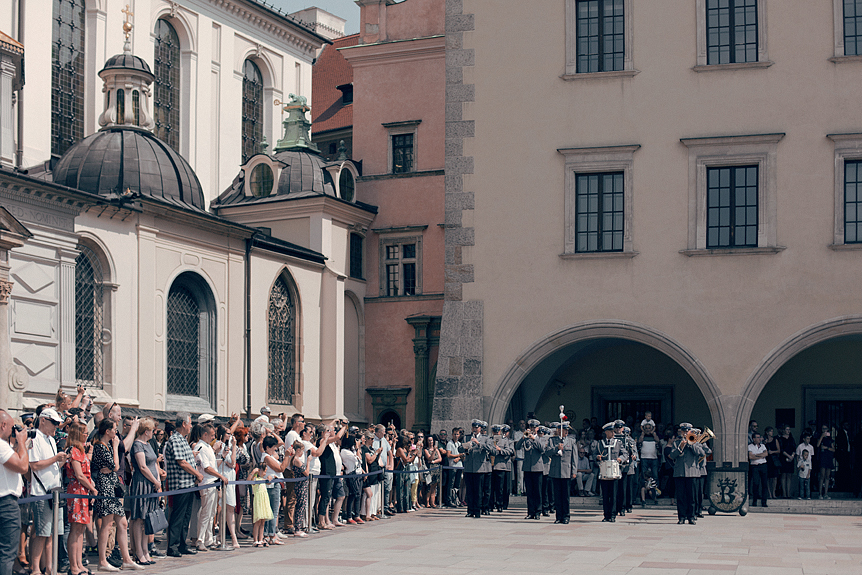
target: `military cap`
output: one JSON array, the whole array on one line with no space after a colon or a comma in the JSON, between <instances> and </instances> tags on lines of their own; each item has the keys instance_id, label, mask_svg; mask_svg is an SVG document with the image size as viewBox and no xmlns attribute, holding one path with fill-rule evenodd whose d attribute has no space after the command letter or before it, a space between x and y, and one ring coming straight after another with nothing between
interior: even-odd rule
<instances>
[{"instance_id":1,"label":"military cap","mask_svg":"<svg viewBox=\"0 0 862 575\"><path fill-rule=\"evenodd\" d=\"M488 423L484 421L480 421L479 426L483 429L487 429L488 425Z\"/></svg>"},{"instance_id":2,"label":"military cap","mask_svg":"<svg viewBox=\"0 0 862 575\"><path fill-rule=\"evenodd\" d=\"M625 427L624 428L624 433L627 434L631 434L631 428L627 426Z\"/></svg>"},{"instance_id":3,"label":"military cap","mask_svg":"<svg viewBox=\"0 0 862 575\"><path fill-rule=\"evenodd\" d=\"M511 429L512 428L508 425L504 424L503 426L502 424L501 430L504 432L509 432Z\"/></svg>"},{"instance_id":4,"label":"military cap","mask_svg":"<svg viewBox=\"0 0 862 575\"><path fill-rule=\"evenodd\" d=\"M615 426L614 422L608 422L602 426L602 430L613 430Z\"/></svg>"},{"instance_id":5,"label":"military cap","mask_svg":"<svg viewBox=\"0 0 862 575\"><path fill-rule=\"evenodd\" d=\"M471 422L471 427L481 427L482 421L477 419L473 419Z\"/></svg>"},{"instance_id":6,"label":"military cap","mask_svg":"<svg viewBox=\"0 0 862 575\"><path fill-rule=\"evenodd\" d=\"M700 429L696 428L692 428L692 431L696 434L700 434L703 432Z\"/></svg>"},{"instance_id":7,"label":"military cap","mask_svg":"<svg viewBox=\"0 0 862 575\"><path fill-rule=\"evenodd\" d=\"M496 433L502 430L502 426L498 424L494 424L496 425L492 425L491 428L492 432Z\"/></svg>"},{"instance_id":8,"label":"military cap","mask_svg":"<svg viewBox=\"0 0 862 575\"><path fill-rule=\"evenodd\" d=\"M565 421L561 423L561 425L562 429L566 429L566 430L570 429L570 423L567 421Z\"/></svg>"},{"instance_id":9,"label":"military cap","mask_svg":"<svg viewBox=\"0 0 862 575\"><path fill-rule=\"evenodd\" d=\"M560 422L554 422L552 423L551 424L551 428L555 429L559 429L561 426Z\"/></svg>"},{"instance_id":10,"label":"military cap","mask_svg":"<svg viewBox=\"0 0 862 575\"><path fill-rule=\"evenodd\" d=\"M527 423L529 427L538 427L541 425L539 421L535 419L528 419Z\"/></svg>"},{"instance_id":11,"label":"military cap","mask_svg":"<svg viewBox=\"0 0 862 575\"><path fill-rule=\"evenodd\" d=\"M679 427L684 430L691 430L693 426L692 425L692 424L684 422L679 424Z\"/></svg>"},{"instance_id":12,"label":"military cap","mask_svg":"<svg viewBox=\"0 0 862 575\"><path fill-rule=\"evenodd\" d=\"M623 420L619 420L619 419L613 422L615 428L621 428L625 427L625 423Z\"/></svg>"}]
</instances>

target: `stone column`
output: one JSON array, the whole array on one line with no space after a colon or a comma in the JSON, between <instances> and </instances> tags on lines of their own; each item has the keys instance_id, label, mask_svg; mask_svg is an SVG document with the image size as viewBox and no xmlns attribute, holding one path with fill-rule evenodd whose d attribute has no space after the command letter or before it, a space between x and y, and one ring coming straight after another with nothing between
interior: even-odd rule
<instances>
[{"instance_id":1,"label":"stone column","mask_svg":"<svg viewBox=\"0 0 862 575\"><path fill-rule=\"evenodd\" d=\"M16 67L10 57L0 53L0 164L11 167L14 163L14 151L13 106L12 102L13 94L13 81L16 71Z\"/></svg>"},{"instance_id":2,"label":"stone column","mask_svg":"<svg viewBox=\"0 0 862 575\"><path fill-rule=\"evenodd\" d=\"M8 301L14 284L9 280L10 264L10 250L23 245L25 239L32 235L9 211L0 206L0 407L9 410L21 410L22 404L23 392L28 381L26 370L17 368L11 361L11 349L8 320L9 316Z\"/></svg>"}]
</instances>

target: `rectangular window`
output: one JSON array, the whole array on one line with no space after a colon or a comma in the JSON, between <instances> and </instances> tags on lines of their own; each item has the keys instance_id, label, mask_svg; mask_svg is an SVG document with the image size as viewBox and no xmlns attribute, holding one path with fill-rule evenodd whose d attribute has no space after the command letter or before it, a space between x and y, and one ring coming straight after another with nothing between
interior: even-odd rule
<instances>
[{"instance_id":1,"label":"rectangular window","mask_svg":"<svg viewBox=\"0 0 862 575\"><path fill-rule=\"evenodd\" d=\"M758 166L753 166L707 168L707 248L757 247L758 237Z\"/></svg>"},{"instance_id":2,"label":"rectangular window","mask_svg":"<svg viewBox=\"0 0 862 575\"><path fill-rule=\"evenodd\" d=\"M592 252L623 251L624 213L624 172L604 173L576 174L576 252Z\"/></svg>"},{"instance_id":3,"label":"rectangular window","mask_svg":"<svg viewBox=\"0 0 862 575\"><path fill-rule=\"evenodd\" d=\"M413 171L413 153L414 145L412 133L392 135L392 173L404 173Z\"/></svg>"},{"instance_id":4,"label":"rectangular window","mask_svg":"<svg viewBox=\"0 0 862 575\"><path fill-rule=\"evenodd\" d=\"M385 246L385 267L386 295L391 297L409 295L416 295L418 286L417 277L417 245L413 243L406 243L402 244L392 244Z\"/></svg>"},{"instance_id":5,"label":"rectangular window","mask_svg":"<svg viewBox=\"0 0 862 575\"><path fill-rule=\"evenodd\" d=\"M624 0L582 0L577 2L577 73L620 71L624 69L625 43L625 25Z\"/></svg>"},{"instance_id":6,"label":"rectangular window","mask_svg":"<svg viewBox=\"0 0 862 575\"><path fill-rule=\"evenodd\" d=\"M707 41L707 65L753 62L758 61L758 27L757 0L707 0L706 11Z\"/></svg>"},{"instance_id":7,"label":"rectangular window","mask_svg":"<svg viewBox=\"0 0 862 575\"><path fill-rule=\"evenodd\" d=\"M364 240L362 236L354 233L350 235L350 247L349 262L350 260L349 273L350 277L359 279L363 279L363 250Z\"/></svg>"},{"instance_id":8,"label":"rectangular window","mask_svg":"<svg viewBox=\"0 0 862 575\"><path fill-rule=\"evenodd\" d=\"M844 243L862 243L862 160L849 161L845 160L844 167L844 220L845 226Z\"/></svg>"},{"instance_id":9,"label":"rectangular window","mask_svg":"<svg viewBox=\"0 0 862 575\"><path fill-rule=\"evenodd\" d=\"M862 55L862 0L843 0L843 7L844 39L844 55L849 56Z\"/></svg>"}]
</instances>

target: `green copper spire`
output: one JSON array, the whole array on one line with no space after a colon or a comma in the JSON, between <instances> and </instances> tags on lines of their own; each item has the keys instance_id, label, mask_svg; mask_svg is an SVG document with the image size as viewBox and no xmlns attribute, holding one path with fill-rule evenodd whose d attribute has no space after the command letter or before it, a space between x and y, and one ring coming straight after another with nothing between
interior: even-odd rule
<instances>
[{"instance_id":1,"label":"green copper spire","mask_svg":"<svg viewBox=\"0 0 862 575\"><path fill-rule=\"evenodd\" d=\"M284 135L282 139L278 141L274 149L276 153L281 151L303 149L319 153L319 149L311 140L310 134L311 122L306 119L306 112L311 111L305 97L289 94L289 101L284 103L283 110L288 113L288 117L283 121Z\"/></svg>"}]
</instances>

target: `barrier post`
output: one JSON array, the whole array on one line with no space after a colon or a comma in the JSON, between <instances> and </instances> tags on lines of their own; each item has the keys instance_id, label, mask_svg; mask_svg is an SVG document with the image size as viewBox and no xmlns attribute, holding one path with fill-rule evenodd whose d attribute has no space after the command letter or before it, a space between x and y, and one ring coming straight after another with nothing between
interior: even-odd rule
<instances>
[{"instance_id":1,"label":"barrier post","mask_svg":"<svg viewBox=\"0 0 862 575\"><path fill-rule=\"evenodd\" d=\"M227 550L226 545L227 530L226 523L227 511L225 503L226 503L226 491L229 487L228 483L223 483L221 493L221 509L220 526L221 546L220 550L225 551Z\"/></svg>"},{"instance_id":2,"label":"barrier post","mask_svg":"<svg viewBox=\"0 0 862 575\"><path fill-rule=\"evenodd\" d=\"M51 557L52 573L57 574L58 572L58 558L59 530L60 528L59 523L60 519L59 514L60 488L54 488L52 491L52 506L53 510L52 531L51 535L52 539L52 552Z\"/></svg>"}]
</instances>

